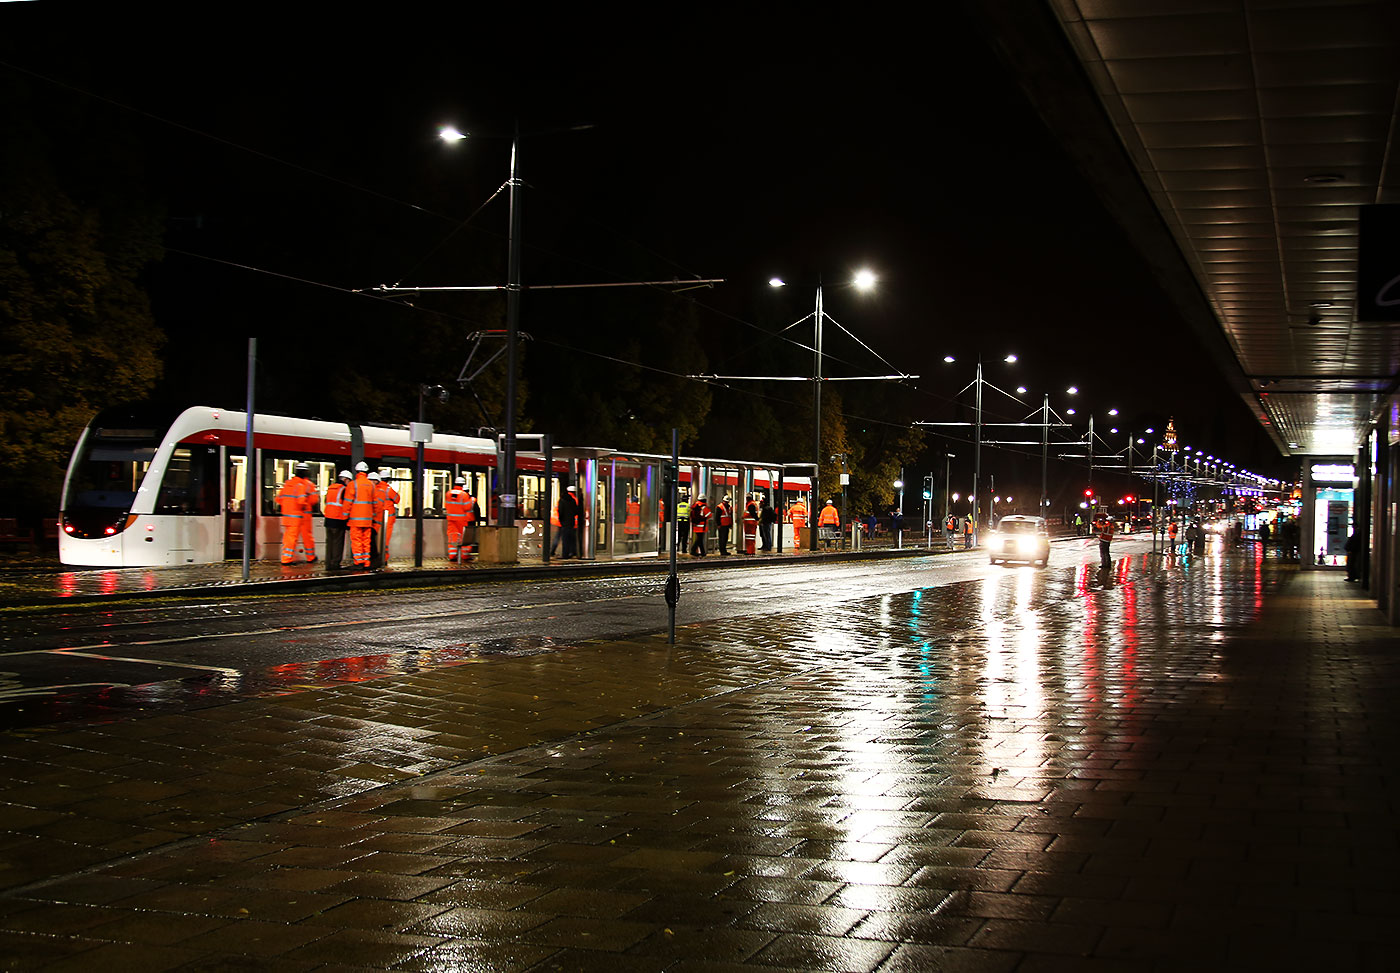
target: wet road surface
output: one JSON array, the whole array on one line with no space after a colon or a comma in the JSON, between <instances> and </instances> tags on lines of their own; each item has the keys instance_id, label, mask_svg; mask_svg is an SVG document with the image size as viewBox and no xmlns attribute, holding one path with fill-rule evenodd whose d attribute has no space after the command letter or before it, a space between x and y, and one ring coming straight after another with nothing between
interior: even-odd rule
<instances>
[{"instance_id":1,"label":"wet road surface","mask_svg":"<svg viewBox=\"0 0 1400 973\"><path fill-rule=\"evenodd\" d=\"M237 695L259 695L427 669L481 656L550 650L563 641L632 636L665 628L667 615L661 594L664 572L641 576L589 576L566 580L518 579L453 586L293 595L268 592L234 598L156 599L149 603L75 606L47 612L11 612L0 616L0 726L31 725L65 719L108 719L125 711L148 712L154 707L203 706ZM884 561L773 564L770 569L712 567L684 576L678 623L807 608L817 611L866 594L939 587L1016 572L1026 573L1049 599L1069 597L1098 551L1088 541L1057 542L1049 569L990 565L979 551ZM1151 548L1146 538L1120 541L1115 552L1126 558Z\"/></svg>"}]
</instances>

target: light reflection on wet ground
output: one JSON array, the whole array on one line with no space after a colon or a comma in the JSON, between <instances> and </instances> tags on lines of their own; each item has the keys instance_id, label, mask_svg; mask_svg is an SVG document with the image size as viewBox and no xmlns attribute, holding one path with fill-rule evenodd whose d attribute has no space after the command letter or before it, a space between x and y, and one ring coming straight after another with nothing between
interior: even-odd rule
<instances>
[{"instance_id":1,"label":"light reflection on wet ground","mask_svg":"<svg viewBox=\"0 0 1400 973\"><path fill-rule=\"evenodd\" d=\"M1154 572L1147 558L1127 560L1109 575L1069 574L1060 597L1042 572L999 571L979 581L860 598L816 609L684 626L680 645L604 643L243 703L193 717L155 718L0 749L15 778L0 809L44 799L41 773L26 782L27 761L45 760L44 773L78 752L89 775L101 754L119 755L102 786L63 811L93 816L115 840L120 818L100 817L118 797L144 793L148 829L216 835L26 889L0 907L0 949L23 958L37 936L75 963L87 955L155 968L225 964L248 955L249 929L263 936L257 961L415 969L736 969L1075 969L1093 959L1106 968L1385 969L1395 842L1384 825L1397 797L1392 718L1359 684L1395 685L1387 654L1348 656L1344 641L1314 653L1323 633L1290 598L1274 609L1271 642L1252 640L1280 576L1244 556ZM41 807L6 824L13 869L69 869ZM158 940L140 931L153 917L187 934ZM177 763L205 747L210 767Z\"/></svg>"}]
</instances>

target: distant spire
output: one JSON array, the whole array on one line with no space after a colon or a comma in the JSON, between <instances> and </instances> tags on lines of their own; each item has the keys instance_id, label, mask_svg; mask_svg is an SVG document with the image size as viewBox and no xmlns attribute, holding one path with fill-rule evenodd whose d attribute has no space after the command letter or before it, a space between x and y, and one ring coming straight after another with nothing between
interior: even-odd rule
<instances>
[{"instance_id":1,"label":"distant spire","mask_svg":"<svg viewBox=\"0 0 1400 973\"><path fill-rule=\"evenodd\" d=\"M1162 442L1162 446L1166 451L1175 452L1178 448L1176 432L1174 426L1174 418L1170 418L1164 434Z\"/></svg>"}]
</instances>

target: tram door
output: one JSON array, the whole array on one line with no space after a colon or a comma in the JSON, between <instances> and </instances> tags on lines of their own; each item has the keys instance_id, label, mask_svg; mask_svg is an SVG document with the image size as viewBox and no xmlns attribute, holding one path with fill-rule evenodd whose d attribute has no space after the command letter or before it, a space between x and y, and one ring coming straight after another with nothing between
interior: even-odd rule
<instances>
[{"instance_id":1,"label":"tram door","mask_svg":"<svg viewBox=\"0 0 1400 973\"><path fill-rule=\"evenodd\" d=\"M247 468L246 457L241 454L227 456L225 482L225 559L241 558L243 554L244 538L243 531L244 525L243 516L247 479L246 474Z\"/></svg>"}]
</instances>

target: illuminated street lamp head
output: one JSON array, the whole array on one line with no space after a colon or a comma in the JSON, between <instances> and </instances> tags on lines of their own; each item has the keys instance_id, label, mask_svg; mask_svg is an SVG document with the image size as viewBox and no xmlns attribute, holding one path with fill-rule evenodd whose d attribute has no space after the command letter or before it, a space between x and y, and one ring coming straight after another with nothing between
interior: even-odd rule
<instances>
[{"instance_id":1,"label":"illuminated street lamp head","mask_svg":"<svg viewBox=\"0 0 1400 973\"><path fill-rule=\"evenodd\" d=\"M1014 353L1005 355L1003 360L1007 363L1015 363L1018 361L1018 357Z\"/></svg>"},{"instance_id":2,"label":"illuminated street lamp head","mask_svg":"<svg viewBox=\"0 0 1400 973\"><path fill-rule=\"evenodd\" d=\"M439 137L443 140L449 142L455 142L464 140L468 137L453 125L444 125L439 130Z\"/></svg>"},{"instance_id":3,"label":"illuminated street lamp head","mask_svg":"<svg viewBox=\"0 0 1400 973\"><path fill-rule=\"evenodd\" d=\"M768 282L770 287L778 288L785 286L785 282L781 277L773 276Z\"/></svg>"},{"instance_id":4,"label":"illuminated street lamp head","mask_svg":"<svg viewBox=\"0 0 1400 973\"><path fill-rule=\"evenodd\" d=\"M1066 389L1067 394L1074 395L1079 391L1076 386L1071 386Z\"/></svg>"},{"instance_id":5,"label":"illuminated street lamp head","mask_svg":"<svg viewBox=\"0 0 1400 973\"><path fill-rule=\"evenodd\" d=\"M856 274L854 278L855 287L863 291L867 291L873 289L878 279L872 270L866 269L861 269Z\"/></svg>"},{"instance_id":6,"label":"illuminated street lamp head","mask_svg":"<svg viewBox=\"0 0 1400 973\"><path fill-rule=\"evenodd\" d=\"M1018 386L1016 390L1017 394L1021 394L1023 395L1027 393L1026 387L1022 386Z\"/></svg>"},{"instance_id":7,"label":"illuminated street lamp head","mask_svg":"<svg viewBox=\"0 0 1400 973\"><path fill-rule=\"evenodd\" d=\"M952 363L956 361L955 356L951 355L947 355L942 359L946 363Z\"/></svg>"},{"instance_id":8,"label":"illuminated street lamp head","mask_svg":"<svg viewBox=\"0 0 1400 973\"><path fill-rule=\"evenodd\" d=\"M1108 411L1108 415L1112 416L1116 416L1120 413L1116 408L1112 408Z\"/></svg>"}]
</instances>

